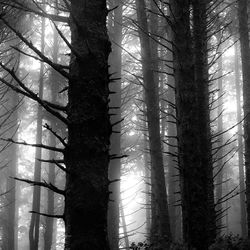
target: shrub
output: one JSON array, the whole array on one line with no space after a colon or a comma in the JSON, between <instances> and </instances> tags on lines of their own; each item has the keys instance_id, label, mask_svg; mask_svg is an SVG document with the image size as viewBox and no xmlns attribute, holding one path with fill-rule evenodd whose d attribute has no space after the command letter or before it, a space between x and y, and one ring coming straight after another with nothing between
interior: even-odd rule
<instances>
[{"instance_id":1,"label":"shrub","mask_svg":"<svg viewBox=\"0 0 250 250\"><path fill-rule=\"evenodd\" d=\"M220 237L218 238L215 243L210 246L209 250L249 250L250 248L250 241L242 238L237 235L230 234L222 237Z\"/></svg>"}]
</instances>

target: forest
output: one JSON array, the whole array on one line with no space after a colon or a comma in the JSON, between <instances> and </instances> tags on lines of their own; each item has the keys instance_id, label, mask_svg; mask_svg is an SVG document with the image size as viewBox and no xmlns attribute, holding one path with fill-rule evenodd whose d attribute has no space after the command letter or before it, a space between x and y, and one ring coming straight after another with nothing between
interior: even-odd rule
<instances>
[{"instance_id":1,"label":"forest","mask_svg":"<svg viewBox=\"0 0 250 250\"><path fill-rule=\"evenodd\" d=\"M117 250L122 249L143 250L250 250L250 43L249 39L250 23L250 1L245 0L0 0L0 250Z\"/></svg>"}]
</instances>

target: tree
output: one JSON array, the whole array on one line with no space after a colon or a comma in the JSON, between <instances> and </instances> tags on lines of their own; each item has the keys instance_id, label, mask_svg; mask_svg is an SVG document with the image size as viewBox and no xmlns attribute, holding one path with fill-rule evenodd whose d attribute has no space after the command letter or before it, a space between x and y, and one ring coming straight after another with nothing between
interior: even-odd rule
<instances>
[{"instance_id":1,"label":"tree","mask_svg":"<svg viewBox=\"0 0 250 250\"><path fill-rule=\"evenodd\" d=\"M218 139L217 146L218 149L216 157L217 157L217 166L216 170L217 170L216 176L217 174L216 182L217 186L216 191L216 198L218 202L217 212L221 214L221 213L223 210L222 202L221 204L220 201L222 199L222 195L223 171L224 164L223 161L223 134L221 134ZM219 47L219 52L220 56L218 59L218 103L217 114L218 118L217 125L217 129L219 134L222 133L223 129L223 118L222 114L223 110L223 78L222 80L223 74L223 66L222 53L220 48ZM221 230L223 226L222 221L222 216L220 215L218 219L217 220L217 225L218 231L222 231ZM218 41L220 41L221 37L217 37Z\"/></svg>"},{"instance_id":2,"label":"tree","mask_svg":"<svg viewBox=\"0 0 250 250\"><path fill-rule=\"evenodd\" d=\"M239 30L240 40L241 56L242 66L243 88L243 101L244 123L244 133L245 155L245 165L246 187L246 203L247 216L248 236L249 239L250 235L250 102L249 98L250 90L250 74L249 70L250 66L250 48L249 44L248 25L248 0L238 1L238 8Z\"/></svg>"},{"instance_id":3,"label":"tree","mask_svg":"<svg viewBox=\"0 0 250 250\"><path fill-rule=\"evenodd\" d=\"M239 61L239 55L238 49L239 47L237 43L236 43L234 47L235 55L235 83L236 91L237 113L237 120L238 124L237 129L238 135L237 139L238 143L238 158L239 172L240 194L241 217L241 226L242 236L244 239L247 235L246 220L246 215L245 196L244 192L245 188L244 165L243 143L243 140L242 135L243 137L242 122L241 124L242 118L241 97L241 89L240 82Z\"/></svg>"},{"instance_id":4,"label":"tree","mask_svg":"<svg viewBox=\"0 0 250 250\"><path fill-rule=\"evenodd\" d=\"M108 166L110 157L109 152L109 140L112 130L109 119L109 112L108 103L109 89L108 56L110 52L110 43L107 35L106 22L107 9L106 8L106 1L77 1L73 0L71 3L70 23L72 52L71 57L69 73L68 105L67 109L68 135L68 142L64 152L64 158L67 171L66 179L65 202L65 212L64 216L66 233L65 245L65 249L98 249L109 250L107 238L107 211L109 196Z\"/></svg>"},{"instance_id":5,"label":"tree","mask_svg":"<svg viewBox=\"0 0 250 250\"><path fill-rule=\"evenodd\" d=\"M153 245L153 249L168 249L170 244L171 238L168 209L164 169L162 151L160 131L159 106L159 96L158 81L156 81L152 59L152 52L150 42L147 19L145 11L145 4L144 0L136 0L137 19L139 27L139 35L141 46L142 67L145 93L146 116L149 139L149 145L151 165L151 183L152 187L151 192L152 213L151 232L151 244Z\"/></svg>"},{"instance_id":6,"label":"tree","mask_svg":"<svg viewBox=\"0 0 250 250\"><path fill-rule=\"evenodd\" d=\"M114 128L115 133L111 134L111 147L110 154L114 156L114 159L110 162L109 171L109 179L113 182L110 187L111 192L109 205L108 216L109 239L110 245L111 250L118 250L119 246L119 236L120 204L120 189L121 167L121 101L121 77L122 55L122 51L121 47L122 41L122 11L123 6L120 0L112 1L112 6L119 6L111 13L113 14L112 27L109 27L111 41L113 42L112 47L112 52L110 56L110 74L117 80L112 82L110 86L110 90L112 93L110 97L110 103L109 105L110 109L111 123L116 124Z\"/></svg>"},{"instance_id":7,"label":"tree","mask_svg":"<svg viewBox=\"0 0 250 250\"><path fill-rule=\"evenodd\" d=\"M65 210L63 215L53 215L57 218L63 218L65 223L65 249L99 249L108 250L109 246L107 238L107 212L109 196L109 186L108 171L109 161L111 157L109 153L110 139L112 128L109 118L109 86L108 57L111 49L106 26L106 16L108 12L106 6L106 1L99 0L95 1L73 1L69 4L65 0L65 5L71 13L69 18L46 14L41 8L37 8L36 14L54 20L68 22L70 27L71 35L71 44L67 41L58 28L59 33L71 50L70 66L60 66L54 63L31 43L19 32L15 29L2 17L3 22L31 49L44 61L68 79L68 103L67 107L44 100L33 92L5 65L1 64L2 68L8 72L18 84L17 88L3 78L0 80L13 89L36 101L54 116L67 125L68 135L68 140L66 141L50 127L46 128L57 137L64 148L46 146L42 144L36 144L32 146L44 148L63 154L66 169L56 161L57 165L66 172L66 184L65 191L61 190L50 183L36 181L22 180L33 185L44 186L65 196Z\"/></svg>"},{"instance_id":8,"label":"tree","mask_svg":"<svg viewBox=\"0 0 250 250\"><path fill-rule=\"evenodd\" d=\"M174 71L176 94L176 104L178 147L178 155L181 186L181 200L183 220L183 237L188 246L198 249L207 249L215 238L215 216L213 194L213 185L210 124L209 115L208 71L207 54L207 47L206 42L208 37L207 32L207 10L209 6L205 1L192 1L192 6L189 1L170 1L171 11L172 9L171 27L173 30L173 49ZM189 12L192 7L192 20ZM191 19L193 25L191 30Z\"/></svg>"},{"instance_id":9,"label":"tree","mask_svg":"<svg viewBox=\"0 0 250 250\"><path fill-rule=\"evenodd\" d=\"M50 250L52 246L53 242L53 238L54 230L55 226L54 219L50 217L46 217L45 223L44 242L44 250ZM51 69L49 80L50 87L51 91L51 100L54 104L57 100L60 84L60 78L58 74L55 70ZM54 63L58 63L59 49L59 36L54 26L53 30L53 34L52 55L52 59ZM48 189L47 192L47 214L53 215L55 210L55 195L53 191ZM55 164L50 161L48 168L49 168L48 173L48 182L54 185L56 180ZM56 147L57 143L56 137L50 134L49 143L50 147ZM50 119L50 128L57 128L57 132L60 128L57 124L55 119ZM56 159L56 153L53 151L49 151L49 159ZM59 15L58 14L58 1L55 2L55 14Z\"/></svg>"},{"instance_id":10,"label":"tree","mask_svg":"<svg viewBox=\"0 0 250 250\"><path fill-rule=\"evenodd\" d=\"M33 195L32 207L32 211L33 211L37 212L31 214L31 218L29 232L29 236L30 250L38 250L39 245L40 223L40 214L39 216L40 211L41 189L42 188L38 185L39 186L34 186ZM41 162L42 161L38 160L42 158L42 148L38 147L37 149L36 147L35 160L34 181L39 182L41 181ZM38 104L37 115L36 144L42 144L42 124L43 120L42 115L42 107ZM39 75L39 98L43 99L44 77L44 65L45 64L41 63ZM44 53L45 43L45 19L42 19L41 36L41 53Z\"/></svg>"}]
</instances>

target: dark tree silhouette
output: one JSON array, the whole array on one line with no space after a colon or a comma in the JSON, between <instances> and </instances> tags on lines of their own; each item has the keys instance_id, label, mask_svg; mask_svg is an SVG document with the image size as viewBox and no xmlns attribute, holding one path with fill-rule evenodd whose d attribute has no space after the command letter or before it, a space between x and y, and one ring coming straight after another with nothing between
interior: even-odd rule
<instances>
[{"instance_id":1,"label":"dark tree silhouette","mask_svg":"<svg viewBox=\"0 0 250 250\"><path fill-rule=\"evenodd\" d=\"M184 240L189 246L198 249L207 249L215 237L216 228L215 225L215 214L213 196L213 185L210 124L209 115L208 74L207 55L207 47L206 43L207 39L207 1L192 1L192 6L189 1L169 1L172 11L173 47L174 73L175 78L176 98L177 125L179 170L180 171L181 199L183 222L183 234ZM192 8L192 31L191 29L190 10Z\"/></svg>"},{"instance_id":2,"label":"dark tree silhouette","mask_svg":"<svg viewBox=\"0 0 250 250\"><path fill-rule=\"evenodd\" d=\"M25 142L15 142L24 145L31 145L64 154L65 168L58 163L63 161L52 160L58 167L66 171L66 185L65 190L60 190L51 183L19 179L36 186L43 186L65 196L65 210L63 215L47 215L58 218L63 218L65 223L65 249L69 250L84 249L99 249L108 250L109 246L107 238L107 214L109 195L109 188L108 169L110 158L109 150L112 127L109 118L109 88L110 76L108 70L108 58L111 48L106 26L106 17L108 12L105 1L101 0L93 1L74 0L69 4L64 0L65 7L70 11L70 18L58 15L46 14L41 8L37 8L24 5L20 6L27 11L33 11L37 15L42 16L54 21L61 21L69 23L71 34L70 44L58 28L57 30L64 41L71 49L70 66L63 66L53 62L30 42L1 15L3 23L24 43L37 54L41 61L49 65L68 80L68 103L67 107L44 100L32 91L19 79L15 73L1 62L2 68L10 74L18 86L13 85L4 78L0 80L14 90L36 101L46 110L67 125L68 137L66 141L58 133L48 126L45 127L58 138L63 147L55 147L42 144L29 144ZM37 211L32 211L33 213L46 215ZM12 138L6 140L12 142Z\"/></svg>"},{"instance_id":3,"label":"dark tree silhouette","mask_svg":"<svg viewBox=\"0 0 250 250\"><path fill-rule=\"evenodd\" d=\"M245 162L246 184L246 198L247 218L248 234L248 238L250 238L250 98L249 100L250 92L250 70L249 72L250 64L250 50L249 41L248 28L249 30L248 23L248 14L247 10L249 5L247 0L238 1L238 8L239 30L240 39L241 55L242 65L243 87L243 100L244 122L244 132L245 154Z\"/></svg>"},{"instance_id":4,"label":"dark tree silhouette","mask_svg":"<svg viewBox=\"0 0 250 250\"><path fill-rule=\"evenodd\" d=\"M152 215L151 230L151 242L154 249L168 249L171 239L170 227L168 209L168 204L166 190L165 178L163 160L160 130L160 124L159 93L158 82L154 74L154 68L152 51L152 47L150 43L148 24L147 17L145 11L146 9L144 0L137 0L136 3L137 17L139 28L139 35L141 46L142 68L144 82L146 114L147 126L149 138L149 146L151 166L151 200L152 206L151 210Z\"/></svg>"}]
</instances>

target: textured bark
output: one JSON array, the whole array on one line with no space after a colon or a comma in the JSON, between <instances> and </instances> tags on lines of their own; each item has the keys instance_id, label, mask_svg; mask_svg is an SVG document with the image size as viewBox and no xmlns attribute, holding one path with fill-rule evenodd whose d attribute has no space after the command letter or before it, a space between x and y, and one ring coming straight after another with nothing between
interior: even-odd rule
<instances>
[{"instance_id":1,"label":"textured bark","mask_svg":"<svg viewBox=\"0 0 250 250\"><path fill-rule=\"evenodd\" d=\"M248 238L250 238L250 97L249 99L250 93L250 70L249 72L250 64L250 48L249 44L248 25L248 0L242 0L238 2L238 10L239 28L240 40L241 54L242 66L243 88L243 104L244 118L245 116L244 123L244 133L245 155L245 163L246 185L246 202L247 218L248 234Z\"/></svg>"},{"instance_id":2,"label":"textured bark","mask_svg":"<svg viewBox=\"0 0 250 250\"><path fill-rule=\"evenodd\" d=\"M120 0L114 0L112 6L119 6L113 13L113 24L110 28L111 38L114 42L112 52L110 56L110 72L113 78L117 78L120 79L111 83L110 87L110 91L113 93L110 97L110 105L111 123L118 123L113 129L118 132L122 131L121 130L121 123L119 123L121 120L121 109L120 111L121 103L121 59L122 27L122 5ZM110 246L111 250L119 250L119 218L120 188L120 181L116 181L110 185L110 189L111 193L110 198L108 214L108 229ZM109 180L119 180L121 177L121 161L118 157L118 159L114 159L110 162L109 171ZM111 147L110 151L111 155L121 156L121 133L113 133L111 136Z\"/></svg>"},{"instance_id":3,"label":"textured bark","mask_svg":"<svg viewBox=\"0 0 250 250\"><path fill-rule=\"evenodd\" d=\"M197 249L202 246L203 250L216 239L216 216L214 204L214 195L213 172L212 150L211 139L210 117L209 104L209 91L208 87L209 83L208 70L208 58L207 39L208 41L207 32L207 14L206 12L210 1L204 0L193 0L193 12L194 46L194 62L195 84L198 90L197 94L198 128L199 147L200 159L199 171L201 181L199 184L203 190L198 196L200 195L202 211L200 211L206 227L205 226L206 241L202 242L200 238Z\"/></svg>"},{"instance_id":4,"label":"textured bark","mask_svg":"<svg viewBox=\"0 0 250 250\"><path fill-rule=\"evenodd\" d=\"M238 135L237 139L238 143L238 155L239 175L240 195L241 223L241 230L242 236L244 239L247 235L246 219L247 217L246 213L245 198L244 189L245 191L245 185L244 180L245 182L244 169L244 165L243 144L243 133L242 124L240 123L242 120L241 93L242 94L240 82L239 64L239 60L238 43L236 43L234 47L235 55L235 59L234 57L235 63L235 83L236 91L237 113L237 120L238 124L237 129Z\"/></svg>"},{"instance_id":5,"label":"textured bark","mask_svg":"<svg viewBox=\"0 0 250 250\"><path fill-rule=\"evenodd\" d=\"M151 192L152 212L151 237L151 244L153 245L153 249L168 249L171 240L167 198L166 189L163 161L161 141L160 133L159 104L158 82L156 82L153 70L154 66L152 60L150 40L148 33L148 27L144 0L137 0L136 2L137 18L139 26L139 36L141 45L142 67L144 82L145 95L146 113L148 130L149 140L149 146L151 162L151 184L152 188Z\"/></svg>"},{"instance_id":6,"label":"textured bark","mask_svg":"<svg viewBox=\"0 0 250 250\"><path fill-rule=\"evenodd\" d=\"M172 11L173 33L173 50L175 85L176 89L177 127L179 158L179 163L181 186L183 225L183 237L189 248L194 247L199 250L206 250L215 236L215 214L213 200L212 165L211 150L208 103L208 76L206 38L206 15L205 11L206 7L205 1L193 1L193 37L191 37L190 24L190 1L186 0L181 2L177 1L170 1Z\"/></svg>"},{"instance_id":7,"label":"textured bark","mask_svg":"<svg viewBox=\"0 0 250 250\"><path fill-rule=\"evenodd\" d=\"M106 24L106 18L107 12L106 1L100 0L71 0L71 7L70 23L71 35L71 44L77 54L71 53L70 70L70 76L68 94L68 143L64 155L65 162L68 172L66 176L66 184L65 207L64 217L65 221L65 249L68 250L109 250L107 231L107 213L109 196L109 192L108 188L109 184L108 175L110 137L112 130L109 118L108 98L109 94L108 83L109 85L108 58L111 48L107 33Z\"/></svg>"},{"instance_id":8,"label":"textured bark","mask_svg":"<svg viewBox=\"0 0 250 250\"><path fill-rule=\"evenodd\" d=\"M38 250L39 245L40 221L40 215L32 212L31 217L29 232L29 236L30 250ZM35 157L34 181L39 182L41 181L41 162L37 159L41 159L42 152L42 148L36 148ZM38 107L37 113L36 140L36 144L41 144L42 142L42 108L39 104ZM32 211L39 213L40 211L41 187L39 186L34 186L33 193L32 207ZM44 76L44 63L42 62L40 67L39 84L39 96L42 100L43 96ZM45 36L45 21L46 20L42 19L41 36L41 52L44 53L45 41L44 42Z\"/></svg>"}]
</instances>

